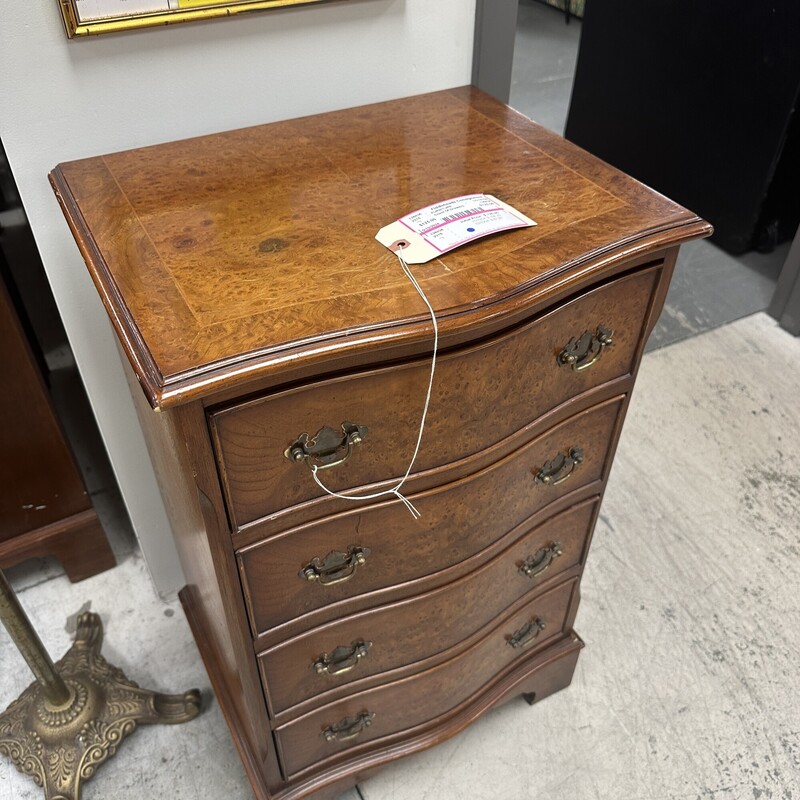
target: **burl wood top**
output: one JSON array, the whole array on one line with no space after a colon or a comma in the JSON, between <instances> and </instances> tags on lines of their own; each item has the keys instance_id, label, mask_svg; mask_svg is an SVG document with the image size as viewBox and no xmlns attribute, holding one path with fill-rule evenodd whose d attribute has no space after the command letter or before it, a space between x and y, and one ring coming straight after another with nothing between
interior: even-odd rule
<instances>
[{"instance_id":1,"label":"burl wood top","mask_svg":"<svg viewBox=\"0 0 800 800\"><path fill-rule=\"evenodd\" d=\"M578 276L604 260L662 248L709 232L709 226L690 213L473 88L464 88L61 164L49 176L98 289L151 404L166 407L264 376L293 363L335 358L344 351L372 348L431 335L424 305L403 274L395 256L373 239L379 228L416 209L447 198L478 192L492 193L537 221L538 226L485 238L413 269L437 312L444 334L468 323L469 314L501 315L527 292Z\"/></svg>"}]
</instances>

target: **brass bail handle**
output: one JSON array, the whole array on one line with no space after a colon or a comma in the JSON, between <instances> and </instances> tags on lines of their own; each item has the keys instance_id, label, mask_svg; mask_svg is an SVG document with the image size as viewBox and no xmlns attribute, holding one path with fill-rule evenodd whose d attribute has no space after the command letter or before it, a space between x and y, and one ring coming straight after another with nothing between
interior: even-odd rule
<instances>
[{"instance_id":1,"label":"brass bail handle","mask_svg":"<svg viewBox=\"0 0 800 800\"><path fill-rule=\"evenodd\" d=\"M541 633L546 627L546 622L537 616L532 619L507 639L507 643L514 649L525 649L533 645Z\"/></svg>"},{"instance_id":2,"label":"brass bail handle","mask_svg":"<svg viewBox=\"0 0 800 800\"><path fill-rule=\"evenodd\" d=\"M323 586L330 586L342 583L352 578L358 567L364 565L370 553L370 548L351 545L346 552L332 551L323 559L315 558L300 570L299 575L302 579L311 582L316 582Z\"/></svg>"},{"instance_id":3,"label":"brass bail handle","mask_svg":"<svg viewBox=\"0 0 800 800\"><path fill-rule=\"evenodd\" d=\"M369 727L371 726L376 715L368 711L364 711L353 718L348 717L335 725L330 726L324 729L321 733L322 738L327 742L341 742L351 740L356 738Z\"/></svg>"},{"instance_id":4,"label":"brass bail handle","mask_svg":"<svg viewBox=\"0 0 800 800\"><path fill-rule=\"evenodd\" d=\"M34 675L49 703L55 707L65 706L70 702L71 694L65 682L56 669L53 662L19 602L4 573L0 569L0 617L12 640Z\"/></svg>"},{"instance_id":5,"label":"brass bail handle","mask_svg":"<svg viewBox=\"0 0 800 800\"><path fill-rule=\"evenodd\" d=\"M526 559L519 567L519 572L530 578L535 578L546 572L556 558L560 557L563 553L563 549L561 543L557 542L552 542L549 546L540 549Z\"/></svg>"},{"instance_id":6,"label":"brass bail handle","mask_svg":"<svg viewBox=\"0 0 800 800\"><path fill-rule=\"evenodd\" d=\"M548 461L538 470L532 470L535 477L535 482L551 486L556 485L568 479L576 468L584 462L584 453L582 448L573 445L564 453L559 453L552 459Z\"/></svg>"},{"instance_id":7,"label":"brass bail handle","mask_svg":"<svg viewBox=\"0 0 800 800\"><path fill-rule=\"evenodd\" d=\"M350 647L338 646L330 654L326 653L319 656L312 664L312 669L319 675L325 675L338 676L349 672L355 668L363 658L367 656L372 646L372 642L361 640L353 641Z\"/></svg>"},{"instance_id":8,"label":"brass bail handle","mask_svg":"<svg viewBox=\"0 0 800 800\"><path fill-rule=\"evenodd\" d=\"M286 458L296 463L305 462L309 469L326 470L344 463L348 460L352 453L354 448L362 443L368 432L367 426L357 424L346 421L340 425L341 433L327 426L322 427L312 439L307 433L301 433L295 440L283 453Z\"/></svg>"},{"instance_id":9,"label":"brass bail handle","mask_svg":"<svg viewBox=\"0 0 800 800\"><path fill-rule=\"evenodd\" d=\"M560 366L568 366L577 372L587 369L597 362L604 350L613 344L613 330L601 324L597 326L596 331L586 330L580 337L572 338L558 355L558 362Z\"/></svg>"}]
</instances>

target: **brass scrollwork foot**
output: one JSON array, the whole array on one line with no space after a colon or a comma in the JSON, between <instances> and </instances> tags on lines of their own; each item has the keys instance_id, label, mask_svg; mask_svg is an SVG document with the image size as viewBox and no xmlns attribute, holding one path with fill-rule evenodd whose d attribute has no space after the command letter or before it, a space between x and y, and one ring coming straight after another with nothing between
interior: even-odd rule
<instances>
[{"instance_id":1,"label":"brass scrollwork foot","mask_svg":"<svg viewBox=\"0 0 800 800\"><path fill-rule=\"evenodd\" d=\"M72 647L55 666L69 690L69 699L61 706L52 705L38 682L33 683L0 716L0 752L8 756L19 771L28 775L44 790L46 800L79 800L82 783L92 777L98 767L115 754L120 743L141 724L176 724L192 720L200 712L200 692L194 689L181 695L165 695L140 688L119 669L105 660L100 653L103 637L102 622L96 613L84 613L79 616L77 633Z\"/></svg>"}]
</instances>

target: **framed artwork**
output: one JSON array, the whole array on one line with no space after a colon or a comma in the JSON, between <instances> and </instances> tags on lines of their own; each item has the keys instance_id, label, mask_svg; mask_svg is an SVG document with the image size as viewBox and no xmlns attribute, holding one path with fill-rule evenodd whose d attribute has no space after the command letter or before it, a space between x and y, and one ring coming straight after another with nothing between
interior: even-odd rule
<instances>
[{"instance_id":1,"label":"framed artwork","mask_svg":"<svg viewBox=\"0 0 800 800\"><path fill-rule=\"evenodd\" d=\"M58 0L68 38L170 24L179 22L228 16L235 14L272 8L318 2L323 0Z\"/></svg>"}]
</instances>

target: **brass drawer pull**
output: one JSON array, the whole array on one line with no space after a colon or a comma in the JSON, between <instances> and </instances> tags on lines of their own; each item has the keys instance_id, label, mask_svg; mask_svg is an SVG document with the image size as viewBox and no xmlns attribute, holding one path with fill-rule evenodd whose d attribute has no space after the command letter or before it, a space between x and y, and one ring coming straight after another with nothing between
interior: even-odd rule
<instances>
[{"instance_id":1,"label":"brass drawer pull","mask_svg":"<svg viewBox=\"0 0 800 800\"><path fill-rule=\"evenodd\" d=\"M323 559L315 558L299 572L299 576L307 581L316 582L324 586L334 585L349 580L355 573L357 567L363 565L370 553L370 549L356 546L349 546L346 552L332 551Z\"/></svg>"},{"instance_id":2,"label":"brass drawer pull","mask_svg":"<svg viewBox=\"0 0 800 800\"><path fill-rule=\"evenodd\" d=\"M353 718L347 717L335 725L327 727L322 731L321 736L328 742L340 742L350 740L356 738L367 728L371 725L375 717L374 713L365 711Z\"/></svg>"},{"instance_id":3,"label":"brass drawer pull","mask_svg":"<svg viewBox=\"0 0 800 800\"><path fill-rule=\"evenodd\" d=\"M508 644L515 649L524 649L531 646L546 626L545 622L539 617L535 617L511 636L507 640Z\"/></svg>"},{"instance_id":4,"label":"brass drawer pull","mask_svg":"<svg viewBox=\"0 0 800 800\"><path fill-rule=\"evenodd\" d=\"M598 325L595 334L588 330L583 333L580 337L571 339L559 354L558 359L559 366L571 366L574 371L581 371L590 367L599 359L605 349L611 346L613 342L613 331L603 325Z\"/></svg>"},{"instance_id":5,"label":"brass drawer pull","mask_svg":"<svg viewBox=\"0 0 800 800\"><path fill-rule=\"evenodd\" d=\"M319 656L312 664L312 668L319 675L327 674L333 676L344 674L355 668L361 659L367 656L372 643L362 640L355 640L350 647L340 646L336 647L330 654L326 653Z\"/></svg>"},{"instance_id":6,"label":"brass drawer pull","mask_svg":"<svg viewBox=\"0 0 800 800\"><path fill-rule=\"evenodd\" d=\"M563 553L562 545L557 542L553 542L547 547L538 550L524 561L518 569L521 573L530 578L538 577L546 571L556 558L560 557Z\"/></svg>"},{"instance_id":7,"label":"brass drawer pull","mask_svg":"<svg viewBox=\"0 0 800 800\"><path fill-rule=\"evenodd\" d=\"M368 432L368 427L345 421L341 425L341 434L328 426L322 427L312 439L307 433L301 433L297 438L284 452L285 457L294 462L298 463L304 461L310 469L324 470L343 464L350 456L354 447L361 444Z\"/></svg>"},{"instance_id":8,"label":"brass drawer pull","mask_svg":"<svg viewBox=\"0 0 800 800\"><path fill-rule=\"evenodd\" d=\"M565 453L560 453L555 457L544 464L541 468L536 471L532 470L535 476L536 483L541 483L547 485L556 485L568 479L577 466L583 462L584 458L584 454L582 449L578 447L572 447Z\"/></svg>"}]
</instances>

